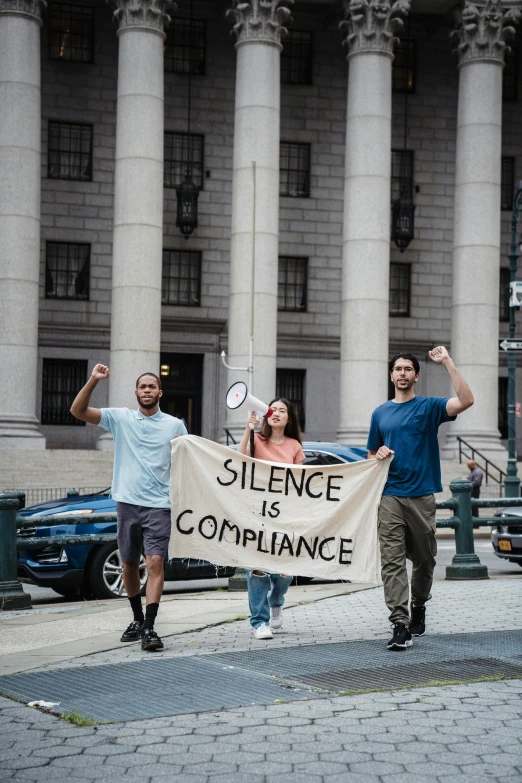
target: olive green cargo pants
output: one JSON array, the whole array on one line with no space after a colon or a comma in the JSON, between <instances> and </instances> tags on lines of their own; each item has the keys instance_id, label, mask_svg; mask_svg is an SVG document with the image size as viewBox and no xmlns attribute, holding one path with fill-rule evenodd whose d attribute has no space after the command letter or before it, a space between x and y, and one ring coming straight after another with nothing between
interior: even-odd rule
<instances>
[{"instance_id":1,"label":"olive green cargo pants","mask_svg":"<svg viewBox=\"0 0 522 783\"><path fill-rule=\"evenodd\" d=\"M435 513L436 509L434 494L417 497L400 497L383 495L378 512L378 527L381 556L381 573L384 585L385 602L390 612L389 620L393 623L403 623L408 626L410 618L408 580L406 565L406 557L413 562L411 585L411 603L415 606L423 606L431 597L431 590L437 550Z\"/></svg>"}]
</instances>

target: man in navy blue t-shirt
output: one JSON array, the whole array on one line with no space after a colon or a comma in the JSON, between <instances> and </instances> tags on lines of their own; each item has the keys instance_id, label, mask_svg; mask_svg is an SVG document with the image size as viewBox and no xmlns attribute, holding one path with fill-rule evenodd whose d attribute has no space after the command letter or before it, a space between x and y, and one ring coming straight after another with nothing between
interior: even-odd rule
<instances>
[{"instance_id":1,"label":"man in navy blue t-shirt","mask_svg":"<svg viewBox=\"0 0 522 783\"><path fill-rule=\"evenodd\" d=\"M459 372L445 347L439 346L429 352L430 359L446 368L457 396L452 398L415 396L414 388L419 376L420 365L416 357L408 353L397 353L389 363L390 378L395 388L395 397L377 408L372 415L367 445L369 458L385 459L393 456L378 513L378 523L385 599L393 626L393 637L388 643L389 650L403 650L412 646L412 636L422 636L425 632L425 604L430 598L437 549L434 493L442 491L439 450L437 435L439 424L454 420L457 415L473 405L474 399L470 388ZM413 562L411 586L411 617L409 609L409 596L406 557Z\"/></svg>"}]
</instances>

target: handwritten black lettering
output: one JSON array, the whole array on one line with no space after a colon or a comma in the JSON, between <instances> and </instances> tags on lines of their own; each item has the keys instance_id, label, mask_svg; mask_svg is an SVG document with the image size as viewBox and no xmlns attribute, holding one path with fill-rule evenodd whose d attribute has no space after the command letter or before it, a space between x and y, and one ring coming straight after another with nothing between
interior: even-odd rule
<instances>
[{"instance_id":1,"label":"handwritten black lettering","mask_svg":"<svg viewBox=\"0 0 522 783\"><path fill-rule=\"evenodd\" d=\"M257 540L257 536L256 532L250 529L246 528L243 531L243 547L247 546L248 541L255 541Z\"/></svg>"},{"instance_id":2,"label":"handwritten black lettering","mask_svg":"<svg viewBox=\"0 0 522 783\"><path fill-rule=\"evenodd\" d=\"M316 559L317 550L318 544L318 537L313 538L312 546L310 547L306 539L302 536L300 536L298 542L296 553L296 557L300 557L303 546L311 559Z\"/></svg>"},{"instance_id":3,"label":"handwritten black lettering","mask_svg":"<svg viewBox=\"0 0 522 783\"><path fill-rule=\"evenodd\" d=\"M265 531L261 530L258 535L258 540L257 551L265 553L267 553L270 551L267 549L263 549L262 546L263 542L263 538L265 534Z\"/></svg>"},{"instance_id":4,"label":"handwritten black lettering","mask_svg":"<svg viewBox=\"0 0 522 783\"><path fill-rule=\"evenodd\" d=\"M228 458L225 462L223 467L229 472L233 474L233 479L227 482L222 480L218 475L217 479L218 483L223 486L229 486L233 484L236 480L239 474L232 468L227 467L233 460Z\"/></svg>"},{"instance_id":5,"label":"handwritten black lettering","mask_svg":"<svg viewBox=\"0 0 522 783\"><path fill-rule=\"evenodd\" d=\"M354 549L347 549L344 544L352 545L353 543L352 539L340 538L339 557L339 564L345 565L349 565L351 562L351 556L344 560L344 555L351 555Z\"/></svg>"},{"instance_id":6,"label":"handwritten black lettering","mask_svg":"<svg viewBox=\"0 0 522 783\"><path fill-rule=\"evenodd\" d=\"M278 478L274 476L275 471L285 471L286 469L281 467L273 466L271 468L268 489L269 492L274 493L282 494L284 490L280 489L274 489L273 486L274 483L282 483L285 481L281 478Z\"/></svg>"},{"instance_id":7,"label":"handwritten black lettering","mask_svg":"<svg viewBox=\"0 0 522 783\"><path fill-rule=\"evenodd\" d=\"M193 514L193 510L185 510L177 517L176 524L177 530L181 533L186 535L190 535L194 531L194 527L192 527L188 530L185 530L181 528L180 524L182 517L186 514Z\"/></svg>"},{"instance_id":8,"label":"handwritten black lettering","mask_svg":"<svg viewBox=\"0 0 522 783\"><path fill-rule=\"evenodd\" d=\"M240 530L238 526L234 524L231 524L228 520L224 519L222 523L218 540L220 542L225 538L226 543L230 543L228 539L224 536L227 529L231 532L235 532L235 545L238 546L240 539Z\"/></svg>"},{"instance_id":9,"label":"handwritten black lettering","mask_svg":"<svg viewBox=\"0 0 522 783\"><path fill-rule=\"evenodd\" d=\"M279 549L278 556L281 556L284 550L288 550L288 554L293 557L294 555L294 551L292 542L287 534L283 534L283 538Z\"/></svg>"},{"instance_id":10,"label":"handwritten black lettering","mask_svg":"<svg viewBox=\"0 0 522 783\"><path fill-rule=\"evenodd\" d=\"M290 479L299 498L301 497L304 489L305 471L303 470L300 471L300 483L298 484L291 469L287 469L286 473L285 482L285 495L289 495L289 485Z\"/></svg>"},{"instance_id":11,"label":"handwritten black lettering","mask_svg":"<svg viewBox=\"0 0 522 783\"><path fill-rule=\"evenodd\" d=\"M312 480L317 476L323 477L323 472L316 472L311 474L306 481L306 492L310 498L318 498L322 497L322 492L315 494L311 492L310 485Z\"/></svg>"},{"instance_id":12,"label":"handwritten black lettering","mask_svg":"<svg viewBox=\"0 0 522 783\"><path fill-rule=\"evenodd\" d=\"M340 491L342 487L331 484L332 480L337 479L343 479L343 476L339 475L335 476L329 475L327 479L326 501L339 502L340 498L331 496L331 491Z\"/></svg>"},{"instance_id":13,"label":"handwritten black lettering","mask_svg":"<svg viewBox=\"0 0 522 783\"><path fill-rule=\"evenodd\" d=\"M214 538L217 532L217 521L215 517L211 515L207 515L201 519L199 524L198 529L202 537L206 539L210 540ZM206 521L207 522L209 522L211 531L209 536L204 531Z\"/></svg>"},{"instance_id":14,"label":"handwritten black lettering","mask_svg":"<svg viewBox=\"0 0 522 783\"><path fill-rule=\"evenodd\" d=\"M323 553L323 548L327 545L329 541L333 541L336 540L332 537L323 540L319 546L319 555L323 560L328 561L334 560L335 556L335 554L329 557L325 556Z\"/></svg>"},{"instance_id":15,"label":"handwritten black lettering","mask_svg":"<svg viewBox=\"0 0 522 783\"><path fill-rule=\"evenodd\" d=\"M258 487L254 486L255 476L255 465L256 464L252 463L251 468L251 474L250 489L252 490L264 492L267 491L262 487Z\"/></svg>"}]
</instances>

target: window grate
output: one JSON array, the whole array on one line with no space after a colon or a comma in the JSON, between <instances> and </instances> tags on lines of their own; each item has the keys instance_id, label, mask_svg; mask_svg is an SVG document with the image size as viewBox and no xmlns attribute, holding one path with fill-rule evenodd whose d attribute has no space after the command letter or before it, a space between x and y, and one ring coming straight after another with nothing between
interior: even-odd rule
<instances>
[{"instance_id":1,"label":"window grate","mask_svg":"<svg viewBox=\"0 0 522 783\"><path fill-rule=\"evenodd\" d=\"M307 279L308 259L304 257L293 257L279 256L278 273L278 309L282 311L298 311L305 312L307 308Z\"/></svg>"},{"instance_id":2,"label":"window grate","mask_svg":"<svg viewBox=\"0 0 522 783\"><path fill-rule=\"evenodd\" d=\"M501 209L505 211L511 211L513 207L514 177L515 157L502 157L501 174Z\"/></svg>"},{"instance_id":3,"label":"window grate","mask_svg":"<svg viewBox=\"0 0 522 783\"><path fill-rule=\"evenodd\" d=\"M391 199L392 203L400 198L402 193L413 199L413 181L414 159L414 152L409 150L392 150L391 181Z\"/></svg>"},{"instance_id":4,"label":"window grate","mask_svg":"<svg viewBox=\"0 0 522 783\"><path fill-rule=\"evenodd\" d=\"M411 40L400 40L396 45L394 51L394 57L392 69L392 88L395 93L415 93L416 89L416 42Z\"/></svg>"},{"instance_id":5,"label":"window grate","mask_svg":"<svg viewBox=\"0 0 522 783\"><path fill-rule=\"evenodd\" d=\"M49 59L88 63L93 62L93 9L87 6L58 3L51 3L49 11Z\"/></svg>"},{"instance_id":6,"label":"window grate","mask_svg":"<svg viewBox=\"0 0 522 783\"><path fill-rule=\"evenodd\" d=\"M87 368L87 360L80 360L43 359L43 382L41 420L42 425L63 425L84 426L85 422L80 421L72 416L69 409L77 393L86 384Z\"/></svg>"},{"instance_id":7,"label":"window grate","mask_svg":"<svg viewBox=\"0 0 522 783\"><path fill-rule=\"evenodd\" d=\"M294 369L277 369L276 374L276 396L279 398L284 397L294 404L297 410L302 431L305 429L305 382L306 370Z\"/></svg>"},{"instance_id":8,"label":"window grate","mask_svg":"<svg viewBox=\"0 0 522 783\"><path fill-rule=\"evenodd\" d=\"M503 71L502 92L502 97L504 101L516 101L518 97L518 49L512 48L510 52L506 57Z\"/></svg>"},{"instance_id":9,"label":"window grate","mask_svg":"<svg viewBox=\"0 0 522 783\"><path fill-rule=\"evenodd\" d=\"M411 268L410 264L394 262L390 264L390 286L389 315L396 317L410 317L411 273Z\"/></svg>"},{"instance_id":10,"label":"window grate","mask_svg":"<svg viewBox=\"0 0 522 783\"><path fill-rule=\"evenodd\" d=\"M289 30L284 42L284 47L281 56L281 82L284 84L297 84L312 85L313 44L312 33L305 31Z\"/></svg>"},{"instance_id":11,"label":"window grate","mask_svg":"<svg viewBox=\"0 0 522 783\"><path fill-rule=\"evenodd\" d=\"M297 143L282 141L280 145L280 195L294 197L309 197L310 193L310 167L311 147L309 143Z\"/></svg>"},{"instance_id":12,"label":"window grate","mask_svg":"<svg viewBox=\"0 0 522 783\"><path fill-rule=\"evenodd\" d=\"M201 272L201 253L196 251L164 250L163 251L162 304L181 305L195 307L200 306Z\"/></svg>"},{"instance_id":13,"label":"window grate","mask_svg":"<svg viewBox=\"0 0 522 783\"><path fill-rule=\"evenodd\" d=\"M46 251L45 298L85 300L89 300L90 264L90 245L64 242L47 242Z\"/></svg>"},{"instance_id":14,"label":"window grate","mask_svg":"<svg viewBox=\"0 0 522 783\"><path fill-rule=\"evenodd\" d=\"M500 268L499 311L499 318L500 322L509 322L510 318L510 308L509 304L510 296L510 272L509 268Z\"/></svg>"},{"instance_id":15,"label":"window grate","mask_svg":"<svg viewBox=\"0 0 522 783\"><path fill-rule=\"evenodd\" d=\"M48 128L48 178L85 181L92 181L92 125L74 124L62 122L50 121Z\"/></svg>"},{"instance_id":16,"label":"window grate","mask_svg":"<svg viewBox=\"0 0 522 783\"><path fill-rule=\"evenodd\" d=\"M200 75L205 75L206 48L205 43L205 22L200 20L193 20L182 18L174 17L171 28L167 32L164 50L164 68L166 72Z\"/></svg>"},{"instance_id":17,"label":"window grate","mask_svg":"<svg viewBox=\"0 0 522 783\"><path fill-rule=\"evenodd\" d=\"M165 132L164 137L164 188L175 188L180 186L189 168L194 183L199 189L203 189L204 143L204 136L197 134L187 134L171 132Z\"/></svg>"}]
</instances>

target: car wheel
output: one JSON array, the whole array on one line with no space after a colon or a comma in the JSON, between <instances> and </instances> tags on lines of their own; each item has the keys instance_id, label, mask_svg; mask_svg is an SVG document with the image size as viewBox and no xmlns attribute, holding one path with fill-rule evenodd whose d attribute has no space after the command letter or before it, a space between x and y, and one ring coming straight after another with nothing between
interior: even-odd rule
<instances>
[{"instance_id":1,"label":"car wheel","mask_svg":"<svg viewBox=\"0 0 522 783\"><path fill-rule=\"evenodd\" d=\"M105 599L126 597L126 592L123 583L123 563L116 543L109 543L99 548L92 559L87 577L91 591L96 599ZM147 580L146 559L141 555L139 568L140 574L140 592L144 589Z\"/></svg>"}]
</instances>

